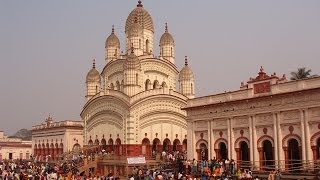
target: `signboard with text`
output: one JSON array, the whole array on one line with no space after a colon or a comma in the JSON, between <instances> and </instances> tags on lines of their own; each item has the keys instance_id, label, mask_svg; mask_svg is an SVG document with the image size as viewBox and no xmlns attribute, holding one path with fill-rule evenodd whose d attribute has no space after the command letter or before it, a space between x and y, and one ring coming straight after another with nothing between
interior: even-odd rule
<instances>
[{"instance_id":1,"label":"signboard with text","mask_svg":"<svg viewBox=\"0 0 320 180\"><path fill-rule=\"evenodd\" d=\"M145 157L129 157L131 158L127 158L128 165L129 164L145 164L146 162Z\"/></svg>"}]
</instances>

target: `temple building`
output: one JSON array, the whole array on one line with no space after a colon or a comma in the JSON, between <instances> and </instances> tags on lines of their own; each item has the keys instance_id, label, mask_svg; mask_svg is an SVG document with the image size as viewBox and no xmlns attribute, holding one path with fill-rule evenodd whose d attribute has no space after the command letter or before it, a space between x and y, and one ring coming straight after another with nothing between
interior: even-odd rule
<instances>
[{"instance_id":1,"label":"temple building","mask_svg":"<svg viewBox=\"0 0 320 180\"><path fill-rule=\"evenodd\" d=\"M187 102L187 107L182 109L187 110L188 135L188 157L191 159L210 159L214 158L221 159L233 159L239 164L249 163L249 166L254 169L264 169L268 167L279 168L287 170L309 165L319 159L320 147L320 77L315 77L292 81L288 81L285 76L279 77L275 74L267 75L262 67L256 77L251 79L246 83L241 83L240 90L205 96L192 99Z\"/></svg>"},{"instance_id":2,"label":"temple building","mask_svg":"<svg viewBox=\"0 0 320 180\"><path fill-rule=\"evenodd\" d=\"M72 151L81 151L83 144L83 121L75 121L69 120L54 122L52 117L50 115L44 122L39 125L32 126L32 144L33 156L39 160L43 161L47 158L49 161L54 160L58 160L64 153Z\"/></svg>"},{"instance_id":3,"label":"temple building","mask_svg":"<svg viewBox=\"0 0 320 180\"><path fill-rule=\"evenodd\" d=\"M175 63L175 42L173 37L170 32L167 24L164 25L164 32L160 38L159 42L154 42L154 34L155 30L152 18L148 11L143 6L140 0L127 18L125 25L125 42L122 51L120 43L113 26L111 33L105 41L105 67L100 72L96 69L94 60L92 68L88 73L86 77L86 102L81 113L81 116L84 122L84 139L85 149L103 149L116 155L138 156L139 155L150 156L156 152L177 150L185 151L187 146L187 131L186 112L180 108L187 106L187 100L195 97L195 80L193 72L189 66L187 57L185 57L185 66L179 71ZM155 56L154 44L159 44L159 55Z\"/></svg>"},{"instance_id":4,"label":"temple building","mask_svg":"<svg viewBox=\"0 0 320 180\"><path fill-rule=\"evenodd\" d=\"M21 159L26 160L30 159L32 151L32 146L31 141L26 141L19 138L12 138L5 135L3 131L0 131L0 161L5 160Z\"/></svg>"}]
</instances>

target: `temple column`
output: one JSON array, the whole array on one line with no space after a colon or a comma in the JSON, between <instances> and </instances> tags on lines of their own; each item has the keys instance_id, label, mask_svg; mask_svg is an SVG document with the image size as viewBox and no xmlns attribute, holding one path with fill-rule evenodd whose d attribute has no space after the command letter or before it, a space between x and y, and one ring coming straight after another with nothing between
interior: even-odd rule
<instances>
[{"instance_id":1,"label":"temple column","mask_svg":"<svg viewBox=\"0 0 320 180\"><path fill-rule=\"evenodd\" d=\"M304 114L304 110L300 110L302 109L298 110L300 111L300 119L301 135L301 140L302 140L301 144L301 148L302 152L301 150L302 154L301 152L302 157L301 155L302 159L302 164L304 169L307 167L305 165L306 161L306 144L305 133Z\"/></svg>"},{"instance_id":2,"label":"temple column","mask_svg":"<svg viewBox=\"0 0 320 180\"><path fill-rule=\"evenodd\" d=\"M279 150L278 145L278 139L279 141L278 136L277 121L278 114L276 113L274 113L272 114L273 118L273 131L274 147L274 153L275 167L276 169L279 168L279 163L278 150L279 152L278 148Z\"/></svg>"},{"instance_id":3,"label":"temple column","mask_svg":"<svg viewBox=\"0 0 320 180\"><path fill-rule=\"evenodd\" d=\"M230 147L228 147L230 150L231 154L228 155L230 158L235 160L236 158L236 154L234 150L234 140L235 142L234 137L234 133L233 126L234 118L232 118L230 122L230 138L229 137L228 141L230 140Z\"/></svg>"},{"instance_id":4,"label":"temple column","mask_svg":"<svg viewBox=\"0 0 320 180\"><path fill-rule=\"evenodd\" d=\"M250 143L249 141L250 151L249 149L250 155L250 163L251 161L253 166L254 158L254 154L253 156L254 152L253 145L254 144L253 137L253 126L252 122L253 120L253 116L249 116L249 139ZM252 170L252 165L251 168Z\"/></svg>"},{"instance_id":5,"label":"temple column","mask_svg":"<svg viewBox=\"0 0 320 180\"><path fill-rule=\"evenodd\" d=\"M190 142L187 143L187 149L188 155L188 159L193 159L195 158L196 160L197 156L196 151L195 152L196 146L195 138L194 127L194 122L189 122L191 121L187 122L188 128L187 133L187 137L190 137Z\"/></svg>"},{"instance_id":6,"label":"temple column","mask_svg":"<svg viewBox=\"0 0 320 180\"><path fill-rule=\"evenodd\" d=\"M214 144L215 146L215 138L214 133L212 129L213 125L212 126L213 121L211 119L210 123L210 127L211 141L211 158L216 157L215 149Z\"/></svg>"},{"instance_id":7,"label":"temple column","mask_svg":"<svg viewBox=\"0 0 320 180\"><path fill-rule=\"evenodd\" d=\"M255 116L252 116L252 131L253 129L252 136L252 146L253 160L252 158L254 169L259 166L259 161L260 161L258 157L259 155L259 153L257 147L257 140L256 125L256 120ZM250 143L251 145L251 142Z\"/></svg>"},{"instance_id":8,"label":"temple column","mask_svg":"<svg viewBox=\"0 0 320 180\"><path fill-rule=\"evenodd\" d=\"M212 155L211 152L212 148L211 133L211 122L209 119L208 124L208 131L207 129L208 135L208 160L211 159Z\"/></svg>"},{"instance_id":9,"label":"temple column","mask_svg":"<svg viewBox=\"0 0 320 180\"><path fill-rule=\"evenodd\" d=\"M283 136L282 138L281 122L280 124L281 120L281 114L280 112L276 114L277 116L277 131L278 147L278 151L279 167L280 169L283 168L285 167L281 165L283 164L281 163L286 162L282 160L285 160L285 157L283 157L283 154L280 149L281 149L282 146L283 148L282 140Z\"/></svg>"},{"instance_id":10,"label":"temple column","mask_svg":"<svg viewBox=\"0 0 320 180\"><path fill-rule=\"evenodd\" d=\"M228 158L232 157L230 155L232 154L231 149L231 118L228 118L227 125L228 126L227 129L227 138L228 136L227 140L227 144ZM221 153L219 155L221 158Z\"/></svg>"},{"instance_id":11,"label":"temple column","mask_svg":"<svg viewBox=\"0 0 320 180\"><path fill-rule=\"evenodd\" d=\"M309 114L308 109L305 109L304 112L304 117L305 129L305 133L306 149L306 160L309 165L309 162L311 166L313 166L312 161L311 152L312 150L310 149L311 145L310 140L310 133L309 118Z\"/></svg>"}]
</instances>

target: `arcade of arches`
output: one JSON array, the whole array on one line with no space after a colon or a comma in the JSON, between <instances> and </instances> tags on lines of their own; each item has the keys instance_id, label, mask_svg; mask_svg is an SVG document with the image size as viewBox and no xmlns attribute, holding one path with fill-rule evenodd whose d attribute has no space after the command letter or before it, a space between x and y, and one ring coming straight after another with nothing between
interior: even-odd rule
<instances>
[{"instance_id":1,"label":"arcade of arches","mask_svg":"<svg viewBox=\"0 0 320 180\"><path fill-rule=\"evenodd\" d=\"M146 156L151 156L156 154L154 153L160 153L163 151L169 152L173 151L177 151L184 152L187 150L187 139L185 139L181 142L178 138L174 139L172 143L171 140L167 138L161 141L160 140L159 138L155 138L151 141L147 138L143 139L140 145L135 145L121 144L121 142L120 138L117 138L114 144L114 140L111 138L108 139L108 143L106 143L107 141L103 138L100 142L97 138L94 142L90 136L90 140L88 141L88 145L84 147L84 151L87 152L98 152L103 150L108 153L114 153L114 155L118 156L129 154L126 150L129 150L128 146L135 146L135 148L140 152L136 152L136 154L140 154Z\"/></svg>"},{"instance_id":2,"label":"arcade of arches","mask_svg":"<svg viewBox=\"0 0 320 180\"><path fill-rule=\"evenodd\" d=\"M262 67L256 78L250 78L247 84L241 83L240 91L232 91L221 94L212 95L188 100L187 107L182 109L187 110L187 121L188 125L187 136L190 137L188 144L188 159L198 159L202 158L209 159L213 158L224 159L226 158L233 159L239 164L244 164L249 161L253 168L260 169L277 168L291 170L298 170L307 166L313 166L320 158L320 77L305 79L297 81L287 81L284 75L281 79L275 75L267 75Z\"/></svg>"}]
</instances>

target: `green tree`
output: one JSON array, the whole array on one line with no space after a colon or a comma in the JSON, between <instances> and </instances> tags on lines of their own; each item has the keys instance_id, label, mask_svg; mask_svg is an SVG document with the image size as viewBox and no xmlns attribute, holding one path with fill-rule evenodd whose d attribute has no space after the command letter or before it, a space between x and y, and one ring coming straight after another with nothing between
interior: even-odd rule
<instances>
[{"instance_id":1,"label":"green tree","mask_svg":"<svg viewBox=\"0 0 320 180\"><path fill-rule=\"evenodd\" d=\"M301 68L298 68L297 71L291 72L291 78L289 79L293 80L297 80L306 78L310 77L311 73L311 69L308 69L305 67Z\"/></svg>"}]
</instances>

